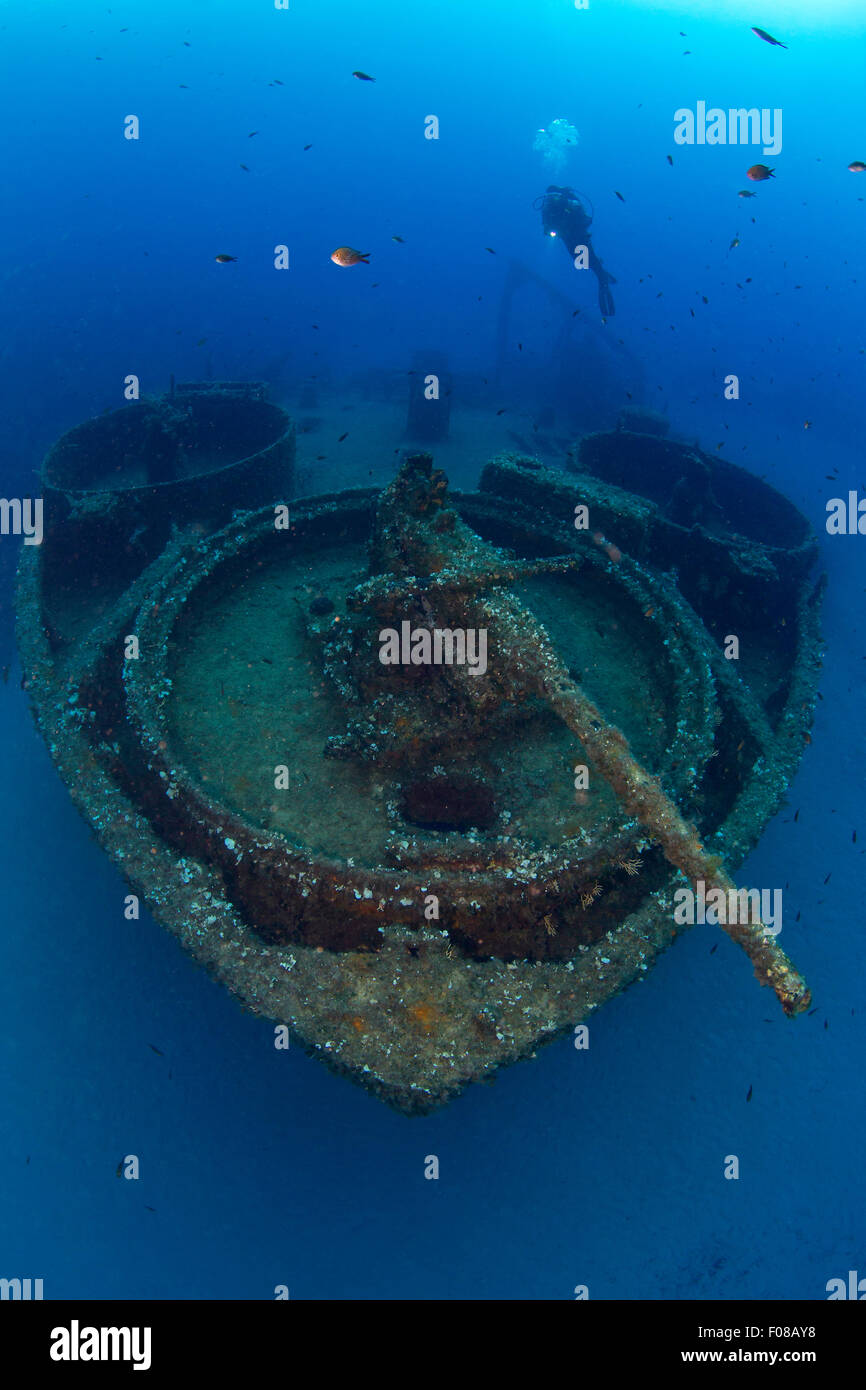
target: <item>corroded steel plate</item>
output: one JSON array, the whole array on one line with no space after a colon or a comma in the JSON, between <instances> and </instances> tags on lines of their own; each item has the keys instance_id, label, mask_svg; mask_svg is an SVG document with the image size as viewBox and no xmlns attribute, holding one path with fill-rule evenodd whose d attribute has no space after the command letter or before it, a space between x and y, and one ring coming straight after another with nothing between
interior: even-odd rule
<instances>
[{"instance_id":1,"label":"corroded steel plate","mask_svg":"<svg viewBox=\"0 0 866 1390\"><path fill-rule=\"evenodd\" d=\"M660 521L652 503L596 478L546 473L528 461L499 460L487 469L480 493L448 500L441 477L416 458L384 494L348 493L293 503L288 525L276 524L274 507L240 516L215 535L177 535L87 631L81 623L57 641L58 574L65 541L62 526L47 537L42 556L23 555L18 633L35 713L64 779L106 847L160 920L252 1010L286 1024L303 1045L405 1112L425 1111L573 1025L647 969L676 933L670 907L677 874L648 825L630 813L543 692L554 689L543 663L567 673L701 836L701 848L737 866L779 803L803 745L818 671L817 597L809 582L789 586L783 640L768 631L763 668L746 681L724 660L698 585L694 605L636 541ZM487 631L487 671L380 662L381 632L409 625ZM736 573L766 598L768 571L750 559L739 568ZM575 530L575 505L587 504L597 531Z\"/></svg>"}]
</instances>

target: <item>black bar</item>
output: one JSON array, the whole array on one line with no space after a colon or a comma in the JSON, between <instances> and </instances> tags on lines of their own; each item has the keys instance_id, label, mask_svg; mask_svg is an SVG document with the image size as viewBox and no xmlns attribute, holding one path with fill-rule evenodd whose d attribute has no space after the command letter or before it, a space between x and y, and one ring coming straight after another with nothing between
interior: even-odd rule
<instances>
[{"instance_id":1,"label":"black bar","mask_svg":"<svg viewBox=\"0 0 866 1390\"><path fill-rule=\"evenodd\" d=\"M144 1372L160 1378L168 1372L212 1373L223 1381L235 1373L274 1372L279 1366L292 1379L315 1363L334 1381L342 1363L355 1374L378 1358L389 1358L399 1329L404 1351L402 1376L411 1377L411 1367L422 1365L427 1378L436 1362L455 1373L456 1341L463 1307L471 1311L474 1332L467 1329L488 1381L501 1359L506 1370L519 1347L524 1357L540 1327L532 1310L544 1308L543 1332L556 1340L545 1348L536 1342L532 1359L580 1369L652 1376L677 1367L699 1371L704 1365L810 1369L823 1381L856 1365L864 1327L862 1310L851 1308L850 1301L724 1302L579 1301L555 1314L555 1303L524 1303L525 1319L516 1324L512 1303L322 1302L289 1300L214 1302L0 1302L0 1327L4 1364L19 1366L18 1382L29 1374L98 1376L101 1369L115 1376L133 1375L136 1360ZM322 1343L313 1333L324 1319L331 1330ZM392 1307L398 1310L398 1319L381 1317ZM100 1330L114 1328L120 1335L102 1337ZM419 1360L404 1356L413 1344ZM89 1359L95 1349L106 1359ZM473 1315L483 1309L483 1323Z\"/></svg>"}]
</instances>

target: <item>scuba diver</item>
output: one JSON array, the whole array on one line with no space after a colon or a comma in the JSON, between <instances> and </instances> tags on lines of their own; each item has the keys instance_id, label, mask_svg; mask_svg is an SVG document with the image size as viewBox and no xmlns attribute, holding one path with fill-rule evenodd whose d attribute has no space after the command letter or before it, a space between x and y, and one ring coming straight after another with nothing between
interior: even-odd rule
<instances>
[{"instance_id":1,"label":"scuba diver","mask_svg":"<svg viewBox=\"0 0 866 1390\"><path fill-rule=\"evenodd\" d=\"M560 238L570 258L574 258L578 245L587 247L589 268L595 273L598 283L598 302L602 317L612 317L616 311L609 286L617 281L604 268L591 243L589 232L592 216L586 212L573 188L551 185L534 205L541 208L543 229L546 234Z\"/></svg>"}]
</instances>

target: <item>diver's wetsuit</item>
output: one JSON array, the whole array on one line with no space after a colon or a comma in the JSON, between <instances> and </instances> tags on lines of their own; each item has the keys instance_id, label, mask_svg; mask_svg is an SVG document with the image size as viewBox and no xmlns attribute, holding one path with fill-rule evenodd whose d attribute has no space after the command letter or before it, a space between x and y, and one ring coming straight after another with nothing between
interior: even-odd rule
<instances>
[{"instance_id":1,"label":"diver's wetsuit","mask_svg":"<svg viewBox=\"0 0 866 1390\"><path fill-rule=\"evenodd\" d=\"M604 317L610 317L616 312L609 286L617 281L604 268L591 243L589 229L592 220L583 207L572 188L550 185L543 197L541 205L543 229L546 234L559 236L570 258L574 257L576 247L582 245L587 247L590 268L596 276L598 283L598 299L600 311Z\"/></svg>"}]
</instances>

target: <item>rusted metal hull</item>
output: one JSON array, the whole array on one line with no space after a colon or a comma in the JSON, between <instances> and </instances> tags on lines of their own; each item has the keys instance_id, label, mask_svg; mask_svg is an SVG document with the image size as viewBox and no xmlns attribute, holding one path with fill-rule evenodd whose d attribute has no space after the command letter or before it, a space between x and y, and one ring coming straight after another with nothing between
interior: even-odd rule
<instances>
[{"instance_id":1,"label":"rusted metal hull","mask_svg":"<svg viewBox=\"0 0 866 1390\"><path fill-rule=\"evenodd\" d=\"M294 502L289 532L275 529L273 505L238 517L217 534L179 533L90 623L58 624L56 583L69 533L60 521L37 553L25 550L19 580L19 644L35 716L65 783L105 848L158 919L252 1011L284 1023L303 1046L405 1113L422 1113L585 1019L610 996L644 974L676 934L670 903L677 876L644 826L606 802L590 817L570 787L575 748L562 749L541 711L522 710L521 655L512 647L496 700L479 713L473 684L386 687L375 664L368 685L356 672L369 633L363 605L376 600L370 631L408 595L426 603L445 591L441 568L375 589L375 575L291 638L287 615L260 647L262 613L290 612L307 574L336 573L343 553L369 543L373 557L394 542L379 494L367 490ZM511 630L504 570L487 599L477 593L491 554L508 552L527 568L575 553L580 565L535 584L535 601L548 606L554 633L572 611L587 637L570 652L581 678L634 742L646 737L645 758L667 793L699 829L704 846L734 868L743 860L783 798L808 733L820 664L820 588L807 577L815 555L806 528L771 555L757 543L688 531L688 601L670 573L665 546L679 523L654 503L584 471L576 478L509 457L488 466L479 491L453 501L474 585L455 579L465 613L485 613L493 632ZM439 782L465 763L483 726L506 752L525 742L533 758L508 770L478 749L470 772L488 792L495 823L482 830L433 830L406 820L407 791L440 765ZM345 737L332 739L327 774L321 773L313 740L303 756L279 741L284 690L297 701L328 700L325 722L344 704L354 721ZM722 654L716 625L727 595L763 642L773 668L746 680ZM356 854L317 842L310 827L350 824L369 819L370 846ZM241 777L218 761L218 742L235 738L239 719L260 756ZM532 815L545 793L523 786L533 759L544 779L562 778L548 798L550 824L561 828L546 841ZM576 536L573 508L586 503L605 543ZM346 805L333 822L322 812L321 774ZM211 657L226 632L242 642L224 649L223 676L213 676ZM267 801L261 787L284 765L290 785ZM377 753L363 745L376 712ZM469 722L453 719L453 704L466 699ZM135 633L141 655L130 660L123 642ZM439 709L448 740L431 727ZM578 802L569 825L565 797Z\"/></svg>"}]
</instances>

